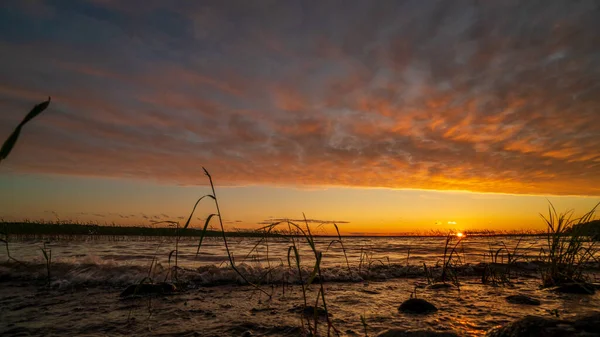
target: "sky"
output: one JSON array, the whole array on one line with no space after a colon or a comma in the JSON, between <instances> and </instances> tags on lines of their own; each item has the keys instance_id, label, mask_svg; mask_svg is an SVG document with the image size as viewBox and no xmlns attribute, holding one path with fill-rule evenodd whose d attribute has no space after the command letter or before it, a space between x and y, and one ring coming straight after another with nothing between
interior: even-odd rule
<instances>
[{"instance_id":1,"label":"sky","mask_svg":"<svg viewBox=\"0 0 600 337\"><path fill-rule=\"evenodd\" d=\"M145 225L158 220L180 220L187 217L196 199L211 191L201 167L206 167L213 176L227 228L254 228L273 218L308 218L340 222L340 230L346 234L489 229L506 230L543 229L538 213L546 210L549 200L560 210L589 211L600 199L600 7L596 1L452 1L229 1L7 0L0 2L0 138L4 140L32 106L52 96L50 107L25 128L11 156L0 165L0 216L4 219L59 219ZM192 226L198 226L214 210L209 202L199 208Z\"/></svg>"}]
</instances>

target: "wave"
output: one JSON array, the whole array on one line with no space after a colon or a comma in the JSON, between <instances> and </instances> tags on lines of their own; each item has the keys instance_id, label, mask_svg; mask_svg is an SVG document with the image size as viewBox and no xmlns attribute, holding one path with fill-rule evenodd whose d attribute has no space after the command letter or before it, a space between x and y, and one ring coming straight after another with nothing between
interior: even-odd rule
<instances>
[{"instance_id":1,"label":"wave","mask_svg":"<svg viewBox=\"0 0 600 337\"><path fill-rule=\"evenodd\" d=\"M196 268L176 268L157 263L150 272L148 267L123 263L119 261L88 260L78 262L66 263L53 263L50 267L51 287L64 288L82 286L111 286L120 287L138 283L148 278L156 282L171 281L176 277L178 283L194 288L195 287L233 284L244 285L246 281L228 265L207 265ZM377 264L369 267L359 267L335 266L323 268L321 274L324 282L359 282L369 280L384 280L398 278L438 277L442 271L441 266L428 267L427 273L421 265ZM297 284L301 282L300 274L305 283L313 271L313 267L302 267L299 273L296 267L291 268L287 265L279 264L271 267L243 263L235 265L246 280L255 284ZM46 264L33 262L21 263L11 262L0 264L0 281L31 281L46 282L47 278ZM481 276L485 263L467 264L453 267L452 272L460 276ZM539 263L527 262L515 266L519 271L533 273L539 269Z\"/></svg>"}]
</instances>

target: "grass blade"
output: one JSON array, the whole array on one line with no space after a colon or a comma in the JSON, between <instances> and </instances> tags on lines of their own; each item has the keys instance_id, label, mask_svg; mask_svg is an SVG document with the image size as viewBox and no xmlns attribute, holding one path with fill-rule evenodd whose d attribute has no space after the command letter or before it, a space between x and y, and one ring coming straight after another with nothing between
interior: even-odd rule
<instances>
[{"instance_id":1,"label":"grass blade","mask_svg":"<svg viewBox=\"0 0 600 337\"><path fill-rule=\"evenodd\" d=\"M199 252L204 238L210 221L213 216L216 216L216 214L210 214L205 221L205 223L200 237L198 247L197 246L196 258L199 254Z\"/></svg>"},{"instance_id":2,"label":"grass blade","mask_svg":"<svg viewBox=\"0 0 600 337\"><path fill-rule=\"evenodd\" d=\"M310 286L316 277L319 271L321 261L322 257L322 253L320 251L317 256L317 260L314 267L313 271L307 283L307 287Z\"/></svg>"},{"instance_id":3,"label":"grass blade","mask_svg":"<svg viewBox=\"0 0 600 337\"><path fill-rule=\"evenodd\" d=\"M199 203L203 198L208 197L212 198L214 201L215 199L214 195L207 194L209 195L205 195L198 199L195 204L190 215L183 228L184 230L187 229L190 223L196 208Z\"/></svg>"},{"instance_id":4,"label":"grass blade","mask_svg":"<svg viewBox=\"0 0 600 337\"><path fill-rule=\"evenodd\" d=\"M17 141L23 126L43 111L49 106L51 98L49 97L47 101L35 105L32 109L19 124L13 131L9 137L5 141L0 149L0 162L8 157L13 148Z\"/></svg>"}]
</instances>

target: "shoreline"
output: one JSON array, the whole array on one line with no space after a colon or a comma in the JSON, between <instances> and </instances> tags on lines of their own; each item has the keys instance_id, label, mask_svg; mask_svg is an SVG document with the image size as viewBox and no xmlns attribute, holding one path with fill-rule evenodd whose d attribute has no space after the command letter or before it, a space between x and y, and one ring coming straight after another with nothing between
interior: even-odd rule
<instances>
[{"instance_id":1,"label":"shoreline","mask_svg":"<svg viewBox=\"0 0 600 337\"><path fill-rule=\"evenodd\" d=\"M203 230L195 228L178 229L173 227L155 227L133 226L104 225L69 223L21 222L0 222L0 231L11 236L37 237L42 236L123 236L131 237L135 236L166 237L198 237L202 235ZM348 235L339 235L348 238L420 238L445 237L455 234L450 231L445 233L439 232L434 232L430 234L415 233ZM470 237L536 237L547 236L547 232L522 232L508 233L488 231L463 231L464 235ZM234 231L225 231L225 237L274 237L303 237L299 234L282 233L272 232L266 233L258 229L254 230ZM219 230L207 230L203 233L205 237L223 237L223 232ZM337 234L323 234L313 233L312 236L316 238L339 238Z\"/></svg>"}]
</instances>

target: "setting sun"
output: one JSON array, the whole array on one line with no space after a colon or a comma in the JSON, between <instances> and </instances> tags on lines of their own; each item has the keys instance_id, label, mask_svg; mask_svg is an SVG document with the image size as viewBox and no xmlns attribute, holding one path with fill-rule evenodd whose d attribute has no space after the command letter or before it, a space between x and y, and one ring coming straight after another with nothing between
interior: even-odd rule
<instances>
[{"instance_id":1,"label":"setting sun","mask_svg":"<svg viewBox=\"0 0 600 337\"><path fill-rule=\"evenodd\" d=\"M463 233L459 232L460 233L456 233L456 236L460 238L464 236Z\"/></svg>"}]
</instances>

